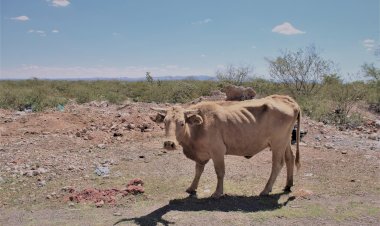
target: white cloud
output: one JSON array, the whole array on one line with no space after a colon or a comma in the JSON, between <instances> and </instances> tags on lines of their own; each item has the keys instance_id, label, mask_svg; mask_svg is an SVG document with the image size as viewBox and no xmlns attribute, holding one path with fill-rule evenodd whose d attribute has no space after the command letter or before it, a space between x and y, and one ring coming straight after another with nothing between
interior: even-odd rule
<instances>
[{"instance_id":1,"label":"white cloud","mask_svg":"<svg viewBox=\"0 0 380 226\"><path fill-rule=\"evenodd\" d=\"M59 33L59 31L60 30L54 29L50 32L55 33Z\"/></svg>"},{"instance_id":2,"label":"white cloud","mask_svg":"<svg viewBox=\"0 0 380 226\"><path fill-rule=\"evenodd\" d=\"M70 3L70 1L68 0L48 0L46 1L51 2L51 5L55 7L65 7L69 5Z\"/></svg>"},{"instance_id":3,"label":"white cloud","mask_svg":"<svg viewBox=\"0 0 380 226\"><path fill-rule=\"evenodd\" d=\"M291 35L302 34L306 33L306 32L296 29L293 25L288 22L283 22L285 23L276 26L272 29L272 33L273 32L286 35Z\"/></svg>"},{"instance_id":4,"label":"white cloud","mask_svg":"<svg viewBox=\"0 0 380 226\"><path fill-rule=\"evenodd\" d=\"M254 45L251 46L252 49L256 49L257 47Z\"/></svg>"},{"instance_id":5,"label":"white cloud","mask_svg":"<svg viewBox=\"0 0 380 226\"><path fill-rule=\"evenodd\" d=\"M22 21L26 21L30 20L28 16L23 15L23 16L14 17L10 18L13 20Z\"/></svg>"},{"instance_id":6,"label":"white cloud","mask_svg":"<svg viewBox=\"0 0 380 226\"><path fill-rule=\"evenodd\" d=\"M201 54L201 57L204 58L207 56L205 54Z\"/></svg>"},{"instance_id":7,"label":"white cloud","mask_svg":"<svg viewBox=\"0 0 380 226\"><path fill-rule=\"evenodd\" d=\"M193 25L200 24L206 24L212 22L212 19L208 18L206 18L206 19L194 22L192 22Z\"/></svg>"},{"instance_id":8,"label":"white cloud","mask_svg":"<svg viewBox=\"0 0 380 226\"><path fill-rule=\"evenodd\" d=\"M369 51L373 50L375 46L376 45L375 40L371 39L365 39L362 44L363 44L364 47Z\"/></svg>"},{"instance_id":9,"label":"white cloud","mask_svg":"<svg viewBox=\"0 0 380 226\"><path fill-rule=\"evenodd\" d=\"M45 31L41 30L37 30L31 29L27 31L29 32L27 33L33 33L38 35L42 37L43 37L47 36Z\"/></svg>"}]
</instances>

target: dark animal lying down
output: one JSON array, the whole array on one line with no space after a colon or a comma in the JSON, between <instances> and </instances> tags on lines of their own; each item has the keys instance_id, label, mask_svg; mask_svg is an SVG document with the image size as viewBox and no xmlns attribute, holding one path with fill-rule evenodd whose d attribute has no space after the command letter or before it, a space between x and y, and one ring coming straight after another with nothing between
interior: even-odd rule
<instances>
[{"instance_id":1,"label":"dark animal lying down","mask_svg":"<svg viewBox=\"0 0 380 226\"><path fill-rule=\"evenodd\" d=\"M292 145L296 143L296 134L297 130L295 127L292 132L291 143ZM300 138L302 142L302 138L307 134L307 131L300 130Z\"/></svg>"}]
</instances>

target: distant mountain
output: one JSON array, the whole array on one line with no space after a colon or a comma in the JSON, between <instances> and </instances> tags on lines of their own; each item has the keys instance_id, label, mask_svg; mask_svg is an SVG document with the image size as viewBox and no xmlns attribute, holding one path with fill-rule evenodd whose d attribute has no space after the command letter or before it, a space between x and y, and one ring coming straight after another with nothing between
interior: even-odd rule
<instances>
[{"instance_id":1,"label":"distant mountain","mask_svg":"<svg viewBox=\"0 0 380 226\"><path fill-rule=\"evenodd\" d=\"M112 78L106 77L91 77L83 78L77 77L79 78L38 78L41 80L57 80L78 81L87 81L108 80L129 81L131 82L136 81L144 81L147 79L144 77L110 77ZM161 76L153 77L154 80L167 81L191 80L206 81L215 81L216 77L205 75L191 75L187 76ZM23 79L1 79L0 77L0 80L25 80ZM28 79L32 79L34 78L30 78Z\"/></svg>"},{"instance_id":2,"label":"distant mountain","mask_svg":"<svg viewBox=\"0 0 380 226\"><path fill-rule=\"evenodd\" d=\"M154 80L167 81L190 80L211 81L216 80L216 77L215 77L204 75L192 75L190 76L163 76L153 77ZM130 81L144 81L147 79L144 77L138 77L134 78L126 77L119 77L121 78L116 78L117 80Z\"/></svg>"}]
</instances>

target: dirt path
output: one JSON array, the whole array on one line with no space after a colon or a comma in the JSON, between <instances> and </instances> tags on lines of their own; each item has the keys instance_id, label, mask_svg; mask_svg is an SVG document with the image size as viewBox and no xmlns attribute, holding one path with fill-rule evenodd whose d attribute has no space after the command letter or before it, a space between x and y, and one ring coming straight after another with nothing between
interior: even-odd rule
<instances>
[{"instance_id":1,"label":"dirt path","mask_svg":"<svg viewBox=\"0 0 380 226\"><path fill-rule=\"evenodd\" d=\"M149 118L151 104L129 103L123 107L97 103L84 105L71 105L66 107L64 112L25 113L0 110L0 225L113 225L166 225L173 223L180 225L319 225L380 225L380 150L379 141L370 136L374 134L375 128L365 128L361 131L339 131L332 127L317 123L305 118L302 126L308 133L301 148L301 169L295 177L296 184L291 193L285 194L281 191L285 183L285 169L281 172L275 184L273 192L269 197L258 197L259 193L263 188L269 176L271 163L270 151L266 150L250 159L231 156L226 157L225 197L215 200L208 198L215 188L216 178L211 161L207 166L201 179L197 198L189 198L184 191L189 185L194 174L194 163L186 158L181 152L164 152L161 147L162 128L154 123ZM86 189L126 189L127 183L135 177L143 180L144 194L114 195L115 203L97 205L94 201L80 202L70 201L70 189L80 192ZM96 173L96 169L106 169L110 172L102 175L103 171Z\"/></svg>"}]
</instances>

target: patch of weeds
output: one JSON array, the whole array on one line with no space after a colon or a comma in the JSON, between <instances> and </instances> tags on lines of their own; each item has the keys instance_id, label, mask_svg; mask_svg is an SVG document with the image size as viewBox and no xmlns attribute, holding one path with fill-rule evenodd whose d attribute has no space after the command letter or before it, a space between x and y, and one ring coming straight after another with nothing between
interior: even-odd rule
<instances>
[{"instance_id":1,"label":"patch of weeds","mask_svg":"<svg viewBox=\"0 0 380 226\"><path fill-rule=\"evenodd\" d=\"M352 219L357 219L363 216L379 216L380 214L380 208L378 207L372 206L367 203L357 202L351 202L346 205L338 205L335 209L335 213L330 213L331 216L334 220L339 221L344 221Z\"/></svg>"},{"instance_id":2,"label":"patch of weeds","mask_svg":"<svg viewBox=\"0 0 380 226\"><path fill-rule=\"evenodd\" d=\"M314 218L324 216L326 216L328 212L325 208L320 205L316 204L312 204L305 206L302 208L297 208L283 207L278 209L267 211L260 211L255 213L251 213L252 218L258 221L263 222L266 220L276 217L282 218L305 218L309 217Z\"/></svg>"}]
</instances>

